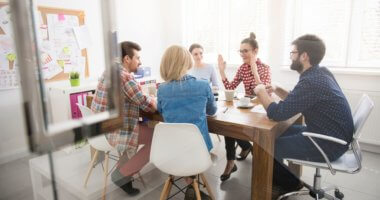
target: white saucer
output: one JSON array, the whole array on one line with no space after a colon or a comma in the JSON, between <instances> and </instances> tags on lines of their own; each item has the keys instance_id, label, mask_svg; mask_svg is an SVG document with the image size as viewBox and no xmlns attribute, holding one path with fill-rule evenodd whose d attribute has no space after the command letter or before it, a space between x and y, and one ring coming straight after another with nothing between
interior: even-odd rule
<instances>
[{"instance_id":1,"label":"white saucer","mask_svg":"<svg viewBox=\"0 0 380 200\"><path fill-rule=\"evenodd\" d=\"M244 106L239 103L241 102L237 102L237 107L240 108L245 108L246 109L254 107L254 104L252 103L247 104L249 105L244 105Z\"/></svg>"}]
</instances>

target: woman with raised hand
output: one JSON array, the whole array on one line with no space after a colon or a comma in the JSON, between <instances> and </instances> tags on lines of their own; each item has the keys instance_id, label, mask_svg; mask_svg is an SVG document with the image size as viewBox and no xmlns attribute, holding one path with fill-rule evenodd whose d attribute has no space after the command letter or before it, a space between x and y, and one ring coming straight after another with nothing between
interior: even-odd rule
<instances>
[{"instance_id":1,"label":"woman with raised hand","mask_svg":"<svg viewBox=\"0 0 380 200\"><path fill-rule=\"evenodd\" d=\"M249 37L242 40L239 52L242 59L244 63L239 67L234 79L230 82L227 78L225 71L226 67L226 63L221 55L218 56L218 64L219 70L225 89L233 90L243 81L245 91L245 95L251 97L255 96L254 92L254 88L259 84L271 85L271 77L270 70L269 66L261 62L260 58L257 58L258 50L259 49L255 34L251 32ZM222 182L230 178L230 174L236 171L237 167L234 162L236 158L235 157L236 152L235 145L235 140L242 149L242 150L237 160L245 160L252 148L252 145L247 141L236 139L229 137L225 137L225 145L227 156L227 164L223 173L220 178Z\"/></svg>"}]
</instances>

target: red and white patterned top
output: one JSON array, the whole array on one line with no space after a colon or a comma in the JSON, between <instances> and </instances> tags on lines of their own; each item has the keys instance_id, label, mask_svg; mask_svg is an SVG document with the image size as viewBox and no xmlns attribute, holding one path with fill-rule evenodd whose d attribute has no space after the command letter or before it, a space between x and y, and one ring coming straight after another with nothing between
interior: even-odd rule
<instances>
[{"instance_id":1,"label":"red and white patterned top","mask_svg":"<svg viewBox=\"0 0 380 200\"><path fill-rule=\"evenodd\" d=\"M254 89L257 85L253 74L250 66L251 65L243 63L239 68L232 82L229 82L227 78L222 80L224 85L226 89L233 90L242 82L243 82L245 90L245 94L248 95L254 95ZM271 84L271 75L269 66L263 63L258 59L256 61L258 73L263 84L267 85Z\"/></svg>"}]
</instances>

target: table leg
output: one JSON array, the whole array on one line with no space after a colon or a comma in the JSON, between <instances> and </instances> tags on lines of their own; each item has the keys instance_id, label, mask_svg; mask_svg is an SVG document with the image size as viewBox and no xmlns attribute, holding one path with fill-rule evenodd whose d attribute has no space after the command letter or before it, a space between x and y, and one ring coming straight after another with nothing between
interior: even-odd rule
<instances>
[{"instance_id":1,"label":"table leg","mask_svg":"<svg viewBox=\"0 0 380 200\"><path fill-rule=\"evenodd\" d=\"M254 144L253 151L252 169L251 190L251 199L260 200L271 200L272 194L272 187L273 165L274 139L273 134L264 133L259 135L259 137L256 137L256 140Z\"/></svg>"}]
</instances>

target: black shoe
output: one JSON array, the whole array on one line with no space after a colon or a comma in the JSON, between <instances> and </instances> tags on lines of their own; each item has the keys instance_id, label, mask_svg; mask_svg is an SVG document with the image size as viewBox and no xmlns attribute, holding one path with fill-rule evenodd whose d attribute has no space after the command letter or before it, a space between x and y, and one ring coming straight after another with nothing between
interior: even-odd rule
<instances>
[{"instance_id":1,"label":"black shoe","mask_svg":"<svg viewBox=\"0 0 380 200\"><path fill-rule=\"evenodd\" d=\"M132 183L132 177L128 176L124 176L116 169L111 175L111 179L113 183L118 186L125 191L128 195L133 196L134 196L140 193L139 189L135 188L133 188Z\"/></svg>"},{"instance_id":2,"label":"black shoe","mask_svg":"<svg viewBox=\"0 0 380 200\"><path fill-rule=\"evenodd\" d=\"M189 185L186 190L185 195L185 196L184 200L196 200L196 194L194 189L192 185ZM200 192L201 200L211 200L211 197L202 191L200 189Z\"/></svg>"},{"instance_id":3,"label":"black shoe","mask_svg":"<svg viewBox=\"0 0 380 200\"><path fill-rule=\"evenodd\" d=\"M231 174L236 171L237 171L237 167L234 163L234 166L230 172L231 173L226 174L222 174L220 177L221 181L225 181L229 179Z\"/></svg>"},{"instance_id":4,"label":"black shoe","mask_svg":"<svg viewBox=\"0 0 380 200\"><path fill-rule=\"evenodd\" d=\"M243 150L248 152L247 153L241 156L241 154L243 151L242 151L238 157L237 156L236 160L239 161L245 160L251 151L252 150L252 146L250 146L249 149L245 150Z\"/></svg>"},{"instance_id":5,"label":"black shoe","mask_svg":"<svg viewBox=\"0 0 380 200\"><path fill-rule=\"evenodd\" d=\"M195 200L196 198L196 196L194 188L193 189L192 185L189 185L186 190L185 195L185 196L184 200Z\"/></svg>"},{"instance_id":6,"label":"black shoe","mask_svg":"<svg viewBox=\"0 0 380 200\"><path fill-rule=\"evenodd\" d=\"M200 192L201 200L211 200L211 197L202 191L200 189Z\"/></svg>"}]
</instances>

